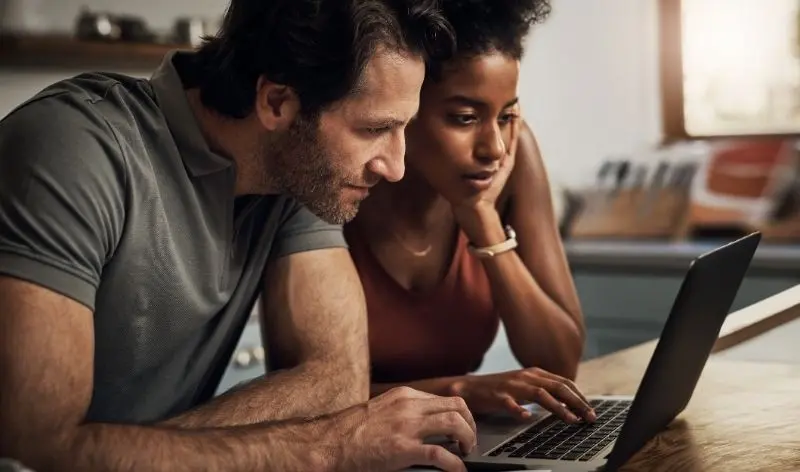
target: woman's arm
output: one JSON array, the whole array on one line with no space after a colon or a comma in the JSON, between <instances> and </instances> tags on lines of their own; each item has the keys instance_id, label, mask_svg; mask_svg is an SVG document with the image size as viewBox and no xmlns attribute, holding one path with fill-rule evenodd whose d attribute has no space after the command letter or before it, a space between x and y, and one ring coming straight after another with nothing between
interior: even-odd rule
<instances>
[{"instance_id":1,"label":"woman's arm","mask_svg":"<svg viewBox=\"0 0 800 472\"><path fill-rule=\"evenodd\" d=\"M573 423L582 420L592 422L596 420L596 415L586 398L572 381L538 368L532 368L487 375L471 375L435 378L415 381L407 384L371 384L371 396L378 396L395 387L406 385L418 390L441 396L459 396L464 399L472 412L476 414L486 414L504 411L524 419L530 416L529 411L521 405L535 403L552 412L562 420Z\"/></svg>"},{"instance_id":2,"label":"woman's arm","mask_svg":"<svg viewBox=\"0 0 800 472\"><path fill-rule=\"evenodd\" d=\"M442 396L461 395L474 413L490 413L504 410L525 417L528 413L520 404L537 403L566 421L578 421L577 415L590 422L597 419L588 402L570 379L574 379L583 350L584 330L580 307L561 242L552 208L548 181L533 134L522 122L513 168L499 197L500 204L484 205L472 202L458 207L456 217L472 243L483 247L504 240L503 225L497 206L504 209L503 214L516 230L520 244L517 251L511 251L483 261L491 286L496 306L504 323L512 350L525 369L487 375L469 375L423 379L403 384L422 391ZM372 383L370 394L375 396L400 385L395 383Z\"/></svg>"},{"instance_id":3,"label":"woman's arm","mask_svg":"<svg viewBox=\"0 0 800 472\"><path fill-rule=\"evenodd\" d=\"M515 250L482 260L491 285L494 301L505 327L511 349L518 361L525 367L535 366L571 379L575 378L583 350L585 335L581 308L567 262L552 206L549 183L534 135L524 121L521 126L514 166L503 193L507 195L506 222L516 230L519 247ZM497 242L498 232L502 232L503 222L497 210L476 216L476 224L470 225L471 233L467 235L478 245L481 240Z\"/></svg>"}]
</instances>

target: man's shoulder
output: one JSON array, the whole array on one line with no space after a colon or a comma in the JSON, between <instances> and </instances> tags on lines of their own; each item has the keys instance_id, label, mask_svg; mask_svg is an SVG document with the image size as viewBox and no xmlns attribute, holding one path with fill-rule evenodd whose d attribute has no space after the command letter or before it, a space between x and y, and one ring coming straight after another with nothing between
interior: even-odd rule
<instances>
[{"instance_id":1,"label":"man's shoulder","mask_svg":"<svg viewBox=\"0 0 800 472\"><path fill-rule=\"evenodd\" d=\"M306 206L291 196L282 196L279 201L283 204L272 208L279 209L280 213L279 223L273 227L276 233L276 237L272 257L277 258L294 253L336 247L347 247L342 231L342 226L324 221Z\"/></svg>"},{"instance_id":2,"label":"man's shoulder","mask_svg":"<svg viewBox=\"0 0 800 472\"><path fill-rule=\"evenodd\" d=\"M45 134L54 129L58 131L60 123L71 123L76 126L76 120L83 126L97 126L107 131L110 123L126 122L135 125L137 115L160 113L148 80L114 73L93 72L80 74L51 84L9 112L0 122L0 131L4 126L40 128Z\"/></svg>"},{"instance_id":3,"label":"man's shoulder","mask_svg":"<svg viewBox=\"0 0 800 472\"><path fill-rule=\"evenodd\" d=\"M103 154L105 160L119 171L131 154L146 153L149 141L163 129L163 114L157 103L149 80L119 74L94 72L81 74L52 84L18 106L0 120L0 147L16 151L26 150L29 155L47 147L43 145L24 148L22 141L48 140L54 143L63 143L62 151L70 149L81 153L66 152L62 161L67 165L70 159L98 160L97 152Z\"/></svg>"},{"instance_id":4,"label":"man's shoulder","mask_svg":"<svg viewBox=\"0 0 800 472\"><path fill-rule=\"evenodd\" d=\"M143 80L116 74L86 73L51 84L18 106L0 120L0 171L22 175L45 174L55 176L63 180L117 182L127 177L125 155L120 144L125 132L137 132L137 122L131 108L147 106L148 94Z\"/></svg>"},{"instance_id":5,"label":"man's shoulder","mask_svg":"<svg viewBox=\"0 0 800 472\"><path fill-rule=\"evenodd\" d=\"M53 83L31 99L33 101L46 97L58 96L70 98L92 104L121 104L132 101L149 103L155 105L154 95L149 80L118 73L104 72L87 72Z\"/></svg>"}]
</instances>

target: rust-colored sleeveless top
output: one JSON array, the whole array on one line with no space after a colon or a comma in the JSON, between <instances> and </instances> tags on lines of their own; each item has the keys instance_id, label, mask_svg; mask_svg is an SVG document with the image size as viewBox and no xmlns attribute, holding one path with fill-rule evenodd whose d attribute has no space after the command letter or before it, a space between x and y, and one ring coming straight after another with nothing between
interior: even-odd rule
<instances>
[{"instance_id":1,"label":"rust-colored sleeveless top","mask_svg":"<svg viewBox=\"0 0 800 472\"><path fill-rule=\"evenodd\" d=\"M480 366L484 355L493 342L499 328L499 318L494 309L489 281L480 261L470 254L467 248L467 239L463 232L459 232L454 256L444 279L436 288L425 292L411 292L402 287L385 271L364 240L350 228L346 233L351 252L365 291L368 311L370 352L372 367L372 383L405 382L427 378L468 374Z\"/></svg>"}]
</instances>

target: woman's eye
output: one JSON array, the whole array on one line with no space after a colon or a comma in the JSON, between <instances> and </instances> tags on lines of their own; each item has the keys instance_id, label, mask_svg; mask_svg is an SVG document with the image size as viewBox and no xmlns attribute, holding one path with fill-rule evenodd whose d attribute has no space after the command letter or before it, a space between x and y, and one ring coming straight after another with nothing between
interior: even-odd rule
<instances>
[{"instance_id":1,"label":"woman's eye","mask_svg":"<svg viewBox=\"0 0 800 472\"><path fill-rule=\"evenodd\" d=\"M465 126L470 125L477 121L477 117L473 115L463 114L454 114L450 115L450 119L454 124Z\"/></svg>"},{"instance_id":2,"label":"woman's eye","mask_svg":"<svg viewBox=\"0 0 800 472\"><path fill-rule=\"evenodd\" d=\"M508 113L503 115L499 118L499 122L503 124L507 124L513 122L517 117L518 116L514 113Z\"/></svg>"}]
</instances>

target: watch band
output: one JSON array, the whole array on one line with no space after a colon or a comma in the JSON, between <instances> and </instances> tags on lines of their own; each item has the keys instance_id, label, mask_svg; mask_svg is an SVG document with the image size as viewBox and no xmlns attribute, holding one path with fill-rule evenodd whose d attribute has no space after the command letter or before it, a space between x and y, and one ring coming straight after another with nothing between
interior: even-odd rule
<instances>
[{"instance_id":1,"label":"watch band","mask_svg":"<svg viewBox=\"0 0 800 472\"><path fill-rule=\"evenodd\" d=\"M468 247L469 251L474 255L480 258L490 258L515 249L518 245L516 234L512 227L509 225L505 225L505 230L507 237L506 241L493 245L485 247L476 247L469 243Z\"/></svg>"}]
</instances>

